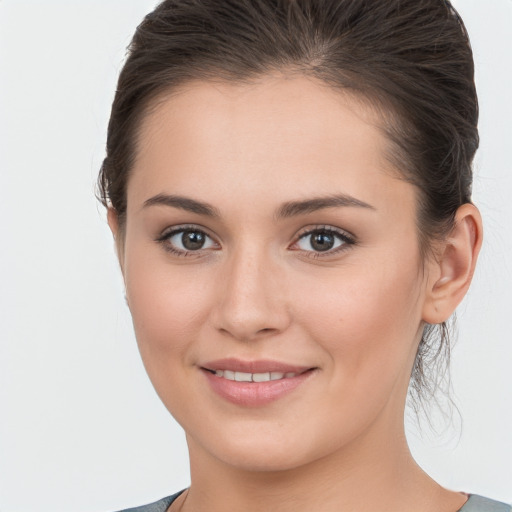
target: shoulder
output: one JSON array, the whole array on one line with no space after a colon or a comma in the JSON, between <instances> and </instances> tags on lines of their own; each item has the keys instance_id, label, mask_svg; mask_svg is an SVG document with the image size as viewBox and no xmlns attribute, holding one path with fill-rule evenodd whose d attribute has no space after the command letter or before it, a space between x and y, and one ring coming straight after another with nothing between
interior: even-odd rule
<instances>
[{"instance_id":1,"label":"shoulder","mask_svg":"<svg viewBox=\"0 0 512 512\"><path fill-rule=\"evenodd\" d=\"M470 494L468 500L459 512L512 512L512 507L504 503L500 502L475 494ZM133 508L123 510L118 512L166 512L167 509L184 490L182 490L175 494L150 504Z\"/></svg>"},{"instance_id":2,"label":"shoulder","mask_svg":"<svg viewBox=\"0 0 512 512\"><path fill-rule=\"evenodd\" d=\"M460 510L459 512L512 512L512 507L504 503L500 502L478 495L474 494L470 494L468 501L465 504Z\"/></svg>"},{"instance_id":3,"label":"shoulder","mask_svg":"<svg viewBox=\"0 0 512 512\"><path fill-rule=\"evenodd\" d=\"M177 493L147 505L139 506L134 508L124 509L118 512L166 512L169 506L175 501L178 496L184 492L184 490L182 490Z\"/></svg>"}]
</instances>

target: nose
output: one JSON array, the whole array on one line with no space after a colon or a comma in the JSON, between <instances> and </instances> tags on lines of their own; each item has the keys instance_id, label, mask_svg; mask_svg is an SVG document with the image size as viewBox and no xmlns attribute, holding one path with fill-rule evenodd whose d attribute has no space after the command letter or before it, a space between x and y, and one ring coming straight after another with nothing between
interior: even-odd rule
<instances>
[{"instance_id":1,"label":"nose","mask_svg":"<svg viewBox=\"0 0 512 512\"><path fill-rule=\"evenodd\" d=\"M290 323L290 313L286 298L285 280L283 270L280 266L261 250L246 248L226 260L224 270L220 276L221 281L219 298L213 310L213 321L215 328L223 334L241 341L249 341L267 337L283 332Z\"/></svg>"}]
</instances>

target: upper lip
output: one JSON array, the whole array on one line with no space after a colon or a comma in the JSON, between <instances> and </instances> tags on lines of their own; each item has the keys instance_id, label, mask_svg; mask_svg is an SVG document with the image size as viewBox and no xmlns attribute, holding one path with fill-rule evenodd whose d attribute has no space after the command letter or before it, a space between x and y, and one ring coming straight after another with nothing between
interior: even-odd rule
<instances>
[{"instance_id":1,"label":"upper lip","mask_svg":"<svg viewBox=\"0 0 512 512\"><path fill-rule=\"evenodd\" d=\"M293 365L277 361L269 360L260 360L246 361L234 358L225 358L201 364L201 367L208 370L228 370L249 373L265 373L270 372L293 373L302 373L313 368L309 366L305 366Z\"/></svg>"}]
</instances>

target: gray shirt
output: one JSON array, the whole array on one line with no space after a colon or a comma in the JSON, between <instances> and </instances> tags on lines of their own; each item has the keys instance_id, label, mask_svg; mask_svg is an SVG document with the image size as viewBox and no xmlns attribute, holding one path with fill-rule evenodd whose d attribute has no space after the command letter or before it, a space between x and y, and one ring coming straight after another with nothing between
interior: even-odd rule
<instances>
[{"instance_id":1,"label":"gray shirt","mask_svg":"<svg viewBox=\"0 0 512 512\"><path fill-rule=\"evenodd\" d=\"M512 512L512 506L499 502L474 494L470 494L469 498L462 508L457 512ZM183 490L173 495L153 503L143 506L127 509L119 512L166 512L168 508L177 497L185 491Z\"/></svg>"}]
</instances>

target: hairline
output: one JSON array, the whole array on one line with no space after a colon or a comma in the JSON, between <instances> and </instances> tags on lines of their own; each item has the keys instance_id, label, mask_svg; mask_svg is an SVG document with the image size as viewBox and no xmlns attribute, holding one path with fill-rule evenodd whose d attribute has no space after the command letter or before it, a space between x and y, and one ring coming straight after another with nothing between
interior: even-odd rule
<instances>
[{"instance_id":1,"label":"hairline","mask_svg":"<svg viewBox=\"0 0 512 512\"><path fill-rule=\"evenodd\" d=\"M117 212L119 221L119 233L124 240L127 206L127 192L132 172L136 165L141 143L141 137L146 120L154 114L163 103L190 90L196 84L230 85L249 86L271 77L288 80L297 77L304 77L345 97L359 106L370 115L365 120L382 133L386 142L383 155L388 164L383 170L393 178L408 182L414 186L416 199L416 222L419 246L424 263L433 254L431 247L432 237L424 233L424 226L421 220L422 199L423 192L420 185L414 179L414 173L407 170L414 164L408 160L408 155L392 137L392 133L414 129L408 121L406 115L402 112L398 103L393 101L390 95L374 87L355 86L347 84L341 87L339 80L335 81L318 73L308 66L302 66L300 64L285 66L270 66L267 70L237 75L220 67L213 67L205 69L193 68L184 76L172 83L166 82L166 84L154 89L141 100L134 111L131 136L133 149L131 163L126 172L125 189L125 212ZM347 82L356 81L362 77L352 77L346 72Z\"/></svg>"}]
</instances>

